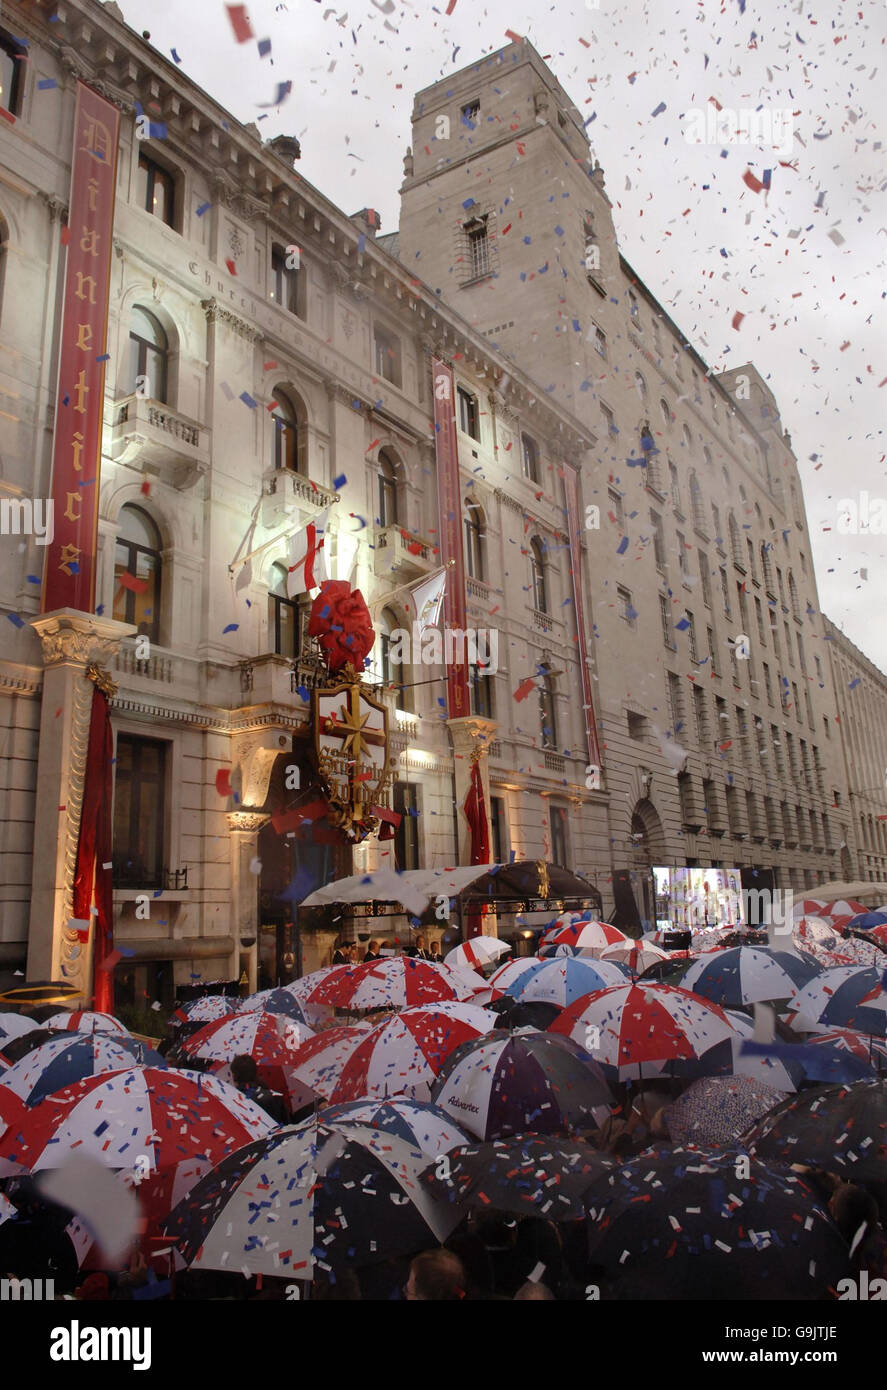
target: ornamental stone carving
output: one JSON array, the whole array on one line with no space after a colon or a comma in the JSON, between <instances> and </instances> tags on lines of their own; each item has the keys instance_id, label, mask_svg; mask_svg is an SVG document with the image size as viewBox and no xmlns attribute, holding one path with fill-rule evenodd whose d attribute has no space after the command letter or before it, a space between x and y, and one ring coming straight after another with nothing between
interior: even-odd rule
<instances>
[{"instance_id":1,"label":"ornamental stone carving","mask_svg":"<svg viewBox=\"0 0 887 1390\"><path fill-rule=\"evenodd\" d=\"M229 328L239 336L253 342L260 340L263 336L261 330L247 323L222 305L213 298L200 301L208 323L220 323Z\"/></svg>"},{"instance_id":2,"label":"ornamental stone carving","mask_svg":"<svg viewBox=\"0 0 887 1390\"><path fill-rule=\"evenodd\" d=\"M255 834L270 820L270 816L256 812L248 811L235 811L227 814L227 822L229 830L234 833Z\"/></svg>"}]
</instances>

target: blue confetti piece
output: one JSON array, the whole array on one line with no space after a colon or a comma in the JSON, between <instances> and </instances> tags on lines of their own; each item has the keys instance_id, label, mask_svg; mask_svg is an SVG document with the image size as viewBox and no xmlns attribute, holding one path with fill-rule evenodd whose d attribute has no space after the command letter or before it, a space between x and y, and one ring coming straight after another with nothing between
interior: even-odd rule
<instances>
[{"instance_id":1,"label":"blue confetti piece","mask_svg":"<svg viewBox=\"0 0 887 1390\"><path fill-rule=\"evenodd\" d=\"M555 235L562 237L565 235L564 229L559 225L554 228Z\"/></svg>"},{"instance_id":2,"label":"blue confetti piece","mask_svg":"<svg viewBox=\"0 0 887 1390\"><path fill-rule=\"evenodd\" d=\"M676 630L683 631L689 628L690 624L688 618L681 618L675 625Z\"/></svg>"},{"instance_id":3,"label":"blue confetti piece","mask_svg":"<svg viewBox=\"0 0 887 1390\"><path fill-rule=\"evenodd\" d=\"M40 577L30 574L26 576L27 582L34 584L40 584L41 582Z\"/></svg>"},{"instance_id":4,"label":"blue confetti piece","mask_svg":"<svg viewBox=\"0 0 887 1390\"><path fill-rule=\"evenodd\" d=\"M58 84L55 79L43 79L37 82L38 90L46 90L56 88Z\"/></svg>"},{"instance_id":5,"label":"blue confetti piece","mask_svg":"<svg viewBox=\"0 0 887 1390\"><path fill-rule=\"evenodd\" d=\"M173 59L176 64L180 65L182 60L177 53L176 49L172 48L170 51Z\"/></svg>"},{"instance_id":6,"label":"blue confetti piece","mask_svg":"<svg viewBox=\"0 0 887 1390\"><path fill-rule=\"evenodd\" d=\"M257 402L246 390L240 394L239 399L250 408L254 409L257 408Z\"/></svg>"},{"instance_id":7,"label":"blue confetti piece","mask_svg":"<svg viewBox=\"0 0 887 1390\"><path fill-rule=\"evenodd\" d=\"M475 206L475 200L470 197L462 202L463 209L467 210L474 206Z\"/></svg>"},{"instance_id":8,"label":"blue confetti piece","mask_svg":"<svg viewBox=\"0 0 887 1390\"><path fill-rule=\"evenodd\" d=\"M230 632L238 630L240 624L233 623L226 626L223 630L223 635L224 635Z\"/></svg>"},{"instance_id":9,"label":"blue confetti piece","mask_svg":"<svg viewBox=\"0 0 887 1390\"><path fill-rule=\"evenodd\" d=\"M347 483L347 479L345 474L339 474L333 481L334 490L338 491Z\"/></svg>"},{"instance_id":10,"label":"blue confetti piece","mask_svg":"<svg viewBox=\"0 0 887 1390\"><path fill-rule=\"evenodd\" d=\"M259 56L262 57L266 56L271 51L272 45L270 38L266 38L264 39L258 40L258 48Z\"/></svg>"},{"instance_id":11,"label":"blue confetti piece","mask_svg":"<svg viewBox=\"0 0 887 1390\"><path fill-rule=\"evenodd\" d=\"M72 574L80 574L80 565L76 562L72 561L69 565L70 570Z\"/></svg>"},{"instance_id":12,"label":"blue confetti piece","mask_svg":"<svg viewBox=\"0 0 887 1390\"><path fill-rule=\"evenodd\" d=\"M105 604L99 604L95 610L97 615L100 616L104 613L105 608Z\"/></svg>"},{"instance_id":13,"label":"blue confetti piece","mask_svg":"<svg viewBox=\"0 0 887 1390\"><path fill-rule=\"evenodd\" d=\"M621 555L627 550L629 542L627 536L623 536L617 549L616 553Z\"/></svg>"},{"instance_id":14,"label":"blue confetti piece","mask_svg":"<svg viewBox=\"0 0 887 1390\"><path fill-rule=\"evenodd\" d=\"M358 240L358 253L363 254L366 249L366 238L365 234L360 234Z\"/></svg>"},{"instance_id":15,"label":"blue confetti piece","mask_svg":"<svg viewBox=\"0 0 887 1390\"><path fill-rule=\"evenodd\" d=\"M660 114L666 110L666 105L664 102L660 102L658 106L652 111L651 116L656 117Z\"/></svg>"},{"instance_id":16,"label":"blue confetti piece","mask_svg":"<svg viewBox=\"0 0 887 1390\"><path fill-rule=\"evenodd\" d=\"M196 209L196 216L201 217L212 207L211 202L205 202Z\"/></svg>"},{"instance_id":17,"label":"blue confetti piece","mask_svg":"<svg viewBox=\"0 0 887 1390\"><path fill-rule=\"evenodd\" d=\"M310 692L307 686L303 685L299 685L297 688L297 692L302 700L307 703L310 697Z\"/></svg>"},{"instance_id":18,"label":"blue confetti piece","mask_svg":"<svg viewBox=\"0 0 887 1390\"><path fill-rule=\"evenodd\" d=\"M23 628L25 624L23 620L18 615L10 612L7 616L10 622L17 628Z\"/></svg>"},{"instance_id":19,"label":"blue confetti piece","mask_svg":"<svg viewBox=\"0 0 887 1390\"><path fill-rule=\"evenodd\" d=\"M848 689L852 690L861 683L861 678L858 677L849 683Z\"/></svg>"}]
</instances>

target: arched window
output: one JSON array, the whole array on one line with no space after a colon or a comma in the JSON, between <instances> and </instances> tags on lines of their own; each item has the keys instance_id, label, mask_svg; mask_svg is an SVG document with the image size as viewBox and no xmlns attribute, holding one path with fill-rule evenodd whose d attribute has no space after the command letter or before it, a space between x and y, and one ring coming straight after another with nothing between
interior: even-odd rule
<instances>
[{"instance_id":1,"label":"arched window","mask_svg":"<svg viewBox=\"0 0 887 1390\"><path fill-rule=\"evenodd\" d=\"M534 537L530 544L530 559L533 605L536 610L543 613L548 613L548 604L544 552L543 544L538 537Z\"/></svg>"},{"instance_id":2,"label":"arched window","mask_svg":"<svg viewBox=\"0 0 887 1390\"><path fill-rule=\"evenodd\" d=\"M271 415L273 430L272 441L272 464L275 469L287 469L294 472L304 473L304 431L294 403L284 391L278 388L273 391L272 398L275 403L275 408Z\"/></svg>"},{"instance_id":3,"label":"arched window","mask_svg":"<svg viewBox=\"0 0 887 1390\"><path fill-rule=\"evenodd\" d=\"M118 519L115 555L113 618L117 621L137 625L139 635L147 636L153 644L160 642L161 540L159 531L153 520L142 508L128 504L122 508Z\"/></svg>"},{"instance_id":4,"label":"arched window","mask_svg":"<svg viewBox=\"0 0 887 1390\"><path fill-rule=\"evenodd\" d=\"M670 408L667 401L664 398L659 401L660 410L665 426L670 427L672 420L672 416Z\"/></svg>"},{"instance_id":5,"label":"arched window","mask_svg":"<svg viewBox=\"0 0 887 1390\"><path fill-rule=\"evenodd\" d=\"M703 446L703 460L707 469L711 469L713 465L711 452L708 446Z\"/></svg>"},{"instance_id":6,"label":"arched window","mask_svg":"<svg viewBox=\"0 0 887 1390\"><path fill-rule=\"evenodd\" d=\"M534 483L539 483L539 471L538 450L535 440L526 433L521 433L521 440L523 468L524 476Z\"/></svg>"},{"instance_id":7,"label":"arched window","mask_svg":"<svg viewBox=\"0 0 887 1390\"><path fill-rule=\"evenodd\" d=\"M539 686L539 708L542 743L543 748L556 749L558 745L554 678L546 673L541 679Z\"/></svg>"},{"instance_id":8,"label":"arched window","mask_svg":"<svg viewBox=\"0 0 887 1390\"><path fill-rule=\"evenodd\" d=\"M705 515L703 494L695 470L690 473L689 481L691 504L691 515L694 529L705 531Z\"/></svg>"},{"instance_id":9,"label":"arched window","mask_svg":"<svg viewBox=\"0 0 887 1390\"><path fill-rule=\"evenodd\" d=\"M684 447L688 450L692 450L692 435L688 426L685 423L682 429L682 436Z\"/></svg>"},{"instance_id":10,"label":"arched window","mask_svg":"<svg viewBox=\"0 0 887 1390\"><path fill-rule=\"evenodd\" d=\"M634 375L634 380L635 386L642 400L646 403L647 397L647 388L645 380L642 374L637 370Z\"/></svg>"},{"instance_id":11,"label":"arched window","mask_svg":"<svg viewBox=\"0 0 887 1390\"><path fill-rule=\"evenodd\" d=\"M381 527L397 524L399 519L398 494L398 482L395 462L386 450L382 450L379 455L378 500L379 514L379 523Z\"/></svg>"},{"instance_id":12,"label":"arched window","mask_svg":"<svg viewBox=\"0 0 887 1390\"><path fill-rule=\"evenodd\" d=\"M372 679L387 690L395 692L397 707L405 711L412 711L412 692L409 675L402 659L410 649L402 639L402 626L395 612L386 607L375 621L377 638L373 653Z\"/></svg>"},{"instance_id":13,"label":"arched window","mask_svg":"<svg viewBox=\"0 0 887 1390\"><path fill-rule=\"evenodd\" d=\"M801 613L799 602L797 588L792 572L789 570L788 581L790 605L793 616L800 621Z\"/></svg>"},{"instance_id":14,"label":"arched window","mask_svg":"<svg viewBox=\"0 0 887 1390\"><path fill-rule=\"evenodd\" d=\"M273 635L273 649L276 654L295 660L299 655L300 645L299 600L287 598L288 569L284 563L275 563L272 567L269 591L269 635Z\"/></svg>"},{"instance_id":15,"label":"arched window","mask_svg":"<svg viewBox=\"0 0 887 1390\"><path fill-rule=\"evenodd\" d=\"M139 305L133 307L130 322L130 390L160 402L167 403L169 347L166 333L154 315Z\"/></svg>"},{"instance_id":16,"label":"arched window","mask_svg":"<svg viewBox=\"0 0 887 1390\"><path fill-rule=\"evenodd\" d=\"M465 499L465 562L468 575L477 580L484 581L484 530L482 509L473 501Z\"/></svg>"}]
</instances>

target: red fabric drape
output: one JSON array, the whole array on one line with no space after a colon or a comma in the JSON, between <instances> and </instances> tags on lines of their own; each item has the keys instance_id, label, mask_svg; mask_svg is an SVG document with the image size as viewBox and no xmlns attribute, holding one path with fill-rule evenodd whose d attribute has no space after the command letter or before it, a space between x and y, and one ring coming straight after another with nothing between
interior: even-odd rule
<instances>
[{"instance_id":1,"label":"red fabric drape","mask_svg":"<svg viewBox=\"0 0 887 1390\"><path fill-rule=\"evenodd\" d=\"M111 815L113 738L107 696L96 686L93 693L88 751L73 897L73 916L77 919L93 921L91 909L94 902L96 908L93 959L93 1006L97 1011L113 1012L113 985L110 970L101 968L113 949L112 870L101 867L111 861L112 847Z\"/></svg>"},{"instance_id":2,"label":"red fabric drape","mask_svg":"<svg viewBox=\"0 0 887 1390\"><path fill-rule=\"evenodd\" d=\"M479 762L475 761L472 767L469 792L463 805L471 832L471 865L484 864L490 862L490 850L489 831ZM482 918L480 913L469 913L465 920L465 934L468 939L482 934Z\"/></svg>"}]
</instances>

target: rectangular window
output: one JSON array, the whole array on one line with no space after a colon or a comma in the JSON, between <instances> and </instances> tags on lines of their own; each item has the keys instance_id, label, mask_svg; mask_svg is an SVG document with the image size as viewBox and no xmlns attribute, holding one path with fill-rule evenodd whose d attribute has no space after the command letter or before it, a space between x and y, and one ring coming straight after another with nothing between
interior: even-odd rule
<instances>
[{"instance_id":1,"label":"rectangular window","mask_svg":"<svg viewBox=\"0 0 887 1390\"><path fill-rule=\"evenodd\" d=\"M480 99L473 99L460 107L460 115L463 122L468 121L476 122L480 109Z\"/></svg>"},{"instance_id":2,"label":"rectangular window","mask_svg":"<svg viewBox=\"0 0 887 1390\"><path fill-rule=\"evenodd\" d=\"M653 533L653 543L655 560L658 569L664 570L666 563L666 553L662 519L658 513L651 511L650 516Z\"/></svg>"},{"instance_id":3,"label":"rectangular window","mask_svg":"<svg viewBox=\"0 0 887 1390\"><path fill-rule=\"evenodd\" d=\"M715 697L716 715L716 723L715 738L719 745L732 741L728 713L726 702L722 697Z\"/></svg>"},{"instance_id":4,"label":"rectangular window","mask_svg":"<svg viewBox=\"0 0 887 1390\"><path fill-rule=\"evenodd\" d=\"M719 571L724 612L724 616L729 619L732 611L730 605L728 577L726 567L720 566Z\"/></svg>"},{"instance_id":5,"label":"rectangular window","mask_svg":"<svg viewBox=\"0 0 887 1390\"><path fill-rule=\"evenodd\" d=\"M629 288L628 293L629 314L631 321L639 331L641 327L639 317L639 307L637 297L633 291Z\"/></svg>"},{"instance_id":6,"label":"rectangular window","mask_svg":"<svg viewBox=\"0 0 887 1390\"><path fill-rule=\"evenodd\" d=\"M491 271L490 246L488 231L488 217L484 215L473 219L463 226L467 243L467 255L469 274L472 280L488 275Z\"/></svg>"},{"instance_id":7,"label":"rectangular window","mask_svg":"<svg viewBox=\"0 0 887 1390\"><path fill-rule=\"evenodd\" d=\"M773 707L774 702L770 670L768 663L762 663L764 680L767 703Z\"/></svg>"},{"instance_id":8,"label":"rectangular window","mask_svg":"<svg viewBox=\"0 0 887 1390\"><path fill-rule=\"evenodd\" d=\"M718 675L718 664L716 650L716 642L713 628L709 626L707 629L707 640L710 668L713 674Z\"/></svg>"},{"instance_id":9,"label":"rectangular window","mask_svg":"<svg viewBox=\"0 0 887 1390\"><path fill-rule=\"evenodd\" d=\"M7 34L0 32L0 106L13 116L20 114L22 90L24 78L23 65L26 58L26 50L19 45Z\"/></svg>"},{"instance_id":10,"label":"rectangular window","mask_svg":"<svg viewBox=\"0 0 887 1390\"><path fill-rule=\"evenodd\" d=\"M457 388L459 426L461 431L476 440L480 440L478 405L477 398L461 386Z\"/></svg>"},{"instance_id":11,"label":"rectangular window","mask_svg":"<svg viewBox=\"0 0 887 1390\"><path fill-rule=\"evenodd\" d=\"M704 692L697 687L693 688L694 709L697 732L697 739L700 747L708 745L710 738L710 733Z\"/></svg>"},{"instance_id":12,"label":"rectangular window","mask_svg":"<svg viewBox=\"0 0 887 1390\"><path fill-rule=\"evenodd\" d=\"M796 718L801 722L802 714L798 687L796 682L792 681L791 686L793 707Z\"/></svg>"},{"instance_id":13,"label":"rectangular window","mask_svg":"<svg viewBox=\"0 0 887 1390\"><path fill-rule=\"evenodd\" d=\"M680 679L675 673L668 672L668 688L669 708L672 724L672 733L676 738L683 729L683 710L682 689Z\"/></svg>"},{"instance_id":14,"label":"rectangular window","mask_svg":"<svg viewBox=\"0 0 887 1390\"><path fill-rule=\"evenodd\" d=\"M600 407L606 428L609 437L618 433L613 412L605 405L601 403Z\"/></svg>"},{"instance_id":15,"label":"rectangular window","mask_svg":"<svg viewBox=\"0 0 887 1390\"><path fill-rule=\"evenodd\" d=\"M751 754L748 736L748 722L746 710L741 706L735 706L736 726L742 763L748 766L751 761Z\"/></svg>"},{"instance_id":16,"label":"rectangular window","mask_svg":"<svg viewBox=\"0 0 887 1390\"><path fill-rule=\"evenodd\" d=\"M617 596L619 603L619 614L630 626L635 627L636 613L632 605L631 596L631 592L622 586L617 586Z\"/></svg>"},{"instance_id":17,"label":"rectangular window","mask_svg":"<svg viewBox=\"0 0 887 1390\"><path fill-rule=\"evenodd\" d=\"M490 677L481 673L475 664L469 667L469 688L471 713L480 718L493 719L492 681Z\"/></svg>"},{"instance_id":18,"label":"rectangular window","mask_svg":"<svg viewBox=\"0 0 887 1390\"><path fill-rule=\"evenodd\" d=\"M780 777L784 776L785 772L785 768L782 745L779 735L779 731L776 725L770 725L771 743L774 753L774 757L776 769Z\"/></svg>"},{"instance_id":19,"label":"rectangular window","mask_svg":"<svg viewBox=\"0 0 887 1390\"><path fill-rule=\"evenodd\" d=\"M406 782L399 781L394 784L394 811L401 815L402 819L395 833L395 851L397 870L417 869L420 867L418 821L419 811L419 789L417 785Z\"/></svg>"},{"instance_id":20,"label":"rectangular window","mask_svg":"<svg viewBox=\"0 0 887 1390\"><path fill-rule=\"evenodd\" d=\"M686 581L689 577L689 571L687 553L687 544L683 532L677 531L676 536L679 559L680 574L683 581Z\"/></svg>"},{"instance_id":21,"label":"rectangular window","mask_svg":"<svg viewBox=\"0 0 887 1390\"><path fill-rule=\"evenodd\" d=\"M374 327L374 363L376 375L398 387L402 386L400 341L378 322Z\"/></svg>"},{"instance_id":22,"label":"rectangular window","mask_svg":"<svg viewBox=\"0 0 887 1390\"><path fill-rule=\"evenodd\" d=\"M294 247L288 248L275 244L272 248L271 287L270 297L277 304L291 314L304 318L304 272L301 267L299 250Z\"/></svg>"},{"instance_id":23,"label":"rectangular window","mask_svg":"<svg viewBox=\"0 0 887 1390\"><path fill-rule=\"evenodd\" d=\"M747 790L746 795L746 810L749 829L750 833L754 836L758 836L761 832L760 817L759 819L757 798L753 792Z\"/></svg>"},{"instance_id":24,"label":"rectangular window","mask_svg":"<svg viewBox=\"0 0 887 1390\"><path fill-rule=\"evenodd\" d=\"M687 826L695 824L695 817L694 813L691 775L685 772L678 775L678 785L682 825Z\"/></svg>"},{"instance_id":25,"label":"rectangular window","mask_svg":"<svg viewBox=\"0 0 887 1390\"><path fill-rule=\"evenodd\" d=\"M714 826L716 809L714 797L714 782L703 778L702 786L705 816L708 829L712 830Z\"/></svg>"},{"instance_id":26,"label":"rectangular window","mask_svg":"<svg viewBox=\"0 0 887 1390\"><path fill-rule=\"evenodd\" d=\"M645 741L647 726L647 721L645 717L629 710L627 713L627 724L629 737L633 740L638 741Z\"/></svg>"},{"instance_id":27,"label":"rectangular window","mask_svg":"<svg viewBox=\"0 0 887 1390\"><path fill-rule=\"evenodd\" d=\"M138 163L137 196L137 205L171 227L175 226L175 184L173 176L165 169L141 151Z\"/></svg>"},{"instance_id":28,"label":"rectangular window","mask_svg":"<svg viewBox=\"0 0 887 1390\"><path fill-rule=\"evenodd\" d=\"M691 660L697 663L698 659L698 653L695 626L695 620L693 614L688 611L686 615L688 622L687 634L688 636L688 647Z\"/></svg>"},{"instance_id":29,"label":"rectangular window","mask_svg":"<svg viewBox=\"0 0 887 1390\"><path fill-rule=\"evenodd\" d=\"M674 649L675 645L671 625L670 602L666 595L660 593L659 598L660 614L664 645L670 649Z\"/></svg>"},{"instance_id":30,"label":"rectangular window","mask_svg":"<svg viewBox=\"0 0 887 1390\"><path fill-rule=\"evenodd\" d=\"M510 850L510 844L508 840L505 813L505 804L503 798L491 796L490 801L490 813L491 847L494 863L504 863L508 861Z\"/></svg>"},{"instance_id":31,"label":"rectangular window","mask_svg":"<svg viewBox=\"0 0 887 1390\"><path fill-rule=\"evenodd\" d=\"M821 659L819 655L815 655L814 660L817 680L820 685L824 685L824 673Z\"/></svg>"},{"instance_id":32,"label":"rectangular window","mask_svg":"<svg viewBox=\"0 0 887 1390\"><path fill-rule=\"evenodd\" d=\"M794 666L793 650L791 636L791 631L787 622L784 622L784 629L786 644L786 648L789 662L792 667Z\"/></svg>"},{"instance_id":33,"label":"rectangular window","mask_svg":"<svg viewBox=\"0 0 887 1390\"><path fill-rule=\"evenodd\" d=\"M703 600L707 608L711 609L712 604L710 569L707 553L699 549L698 553L701 587Z\"/></svg>"},{"instance_id":34,"label":"rectangular window","mask_svg":"<svg viewBox=\"0 0 887 1390\"><path fill-rule=\"evenodd\" d=\"M550 804L549 811L549 818L551 845L551 863L561 867L567 867L566 818L566 808Z\"/></svg>"},{"instance_id":35,"label":"rectangular window","mask_svg":"<svg viewBox=\"0 0 887 1390\"><path fill-rule=\"evenodd\" d=\"M675 512L681 513L682 509L679 480L678 471L676 467L673 463L669 462L669 475L672 505Z\"/></svg>"},{"instance_id":36,"label":"rectangular window","mask_svg":"<svg viewBox=\"0 0 887 1390\"><path fill-rule=\"evenodd\" d=\"M593 342L595 350L600 357L605 360L608 358L606 334L596 324L591 326L593 327Z\"/></svg>"},{"instance_id":37,"label":"rectangular window","mask_svg":"<svg viewBox=\"0 0 887 1390\"><path fill-rule=\"evenodd\" d=\"M522 459L524 476L535 483L539 483L539 460L538 447L534 439L525 433L521 434Z\"/></svg>"},{"instance_id":38,"label":"rectangular window","mask_svg":"<svg viewBox=\"0 0 887 1390\"><path fill-rule=\"evenodd\" d=\"M746 539L747 557L747 567L749 576L754 580L756 579L755 568L755 552L752 540L747 535Z\"/></svg>"},{"instance_id":39,"label":"rectangular window","mask_svg":"<svg viewBox=\"0 0 887 1390\"><path fill-rule=\"evenodd\" d=\"M738 814L738 796L737 789L734 785L726 784L724 788L728 828L731 835L736 835L739 829Z\"/></svg>"},{"instance_id":40,"label":"rectangular window","mask_svg":"<svg viewBox=\"0 0 887 1390\"><path fill-rule=\"evenodd\" d=\"M717 545L722 547L723 541L719 508L712 502L712 516L714 532L714 537Z\"/></svg>"},{"instance_id":41,"label":"rectangular window","mask_svg":"<svg viewBox=\"0 0 887 1390\"><path fill-rule=\"evenodd\" d=\"M608 500L612 517L621 534L625 534L625 522L622 496L613 489L608 489Z\"/></svg>"},{"instance_id":42,"label":"rectangular window","mask_svg":"<svg viewBox=\"0 0 887 1390\"><path fill-rule=\"evenodd\" d=\"M114 881L116 886L161 889L165 887L163 880L163 860L165 843L167 743L121 734L117 736L114 797Z\"/></svg>"}]
</instances>

